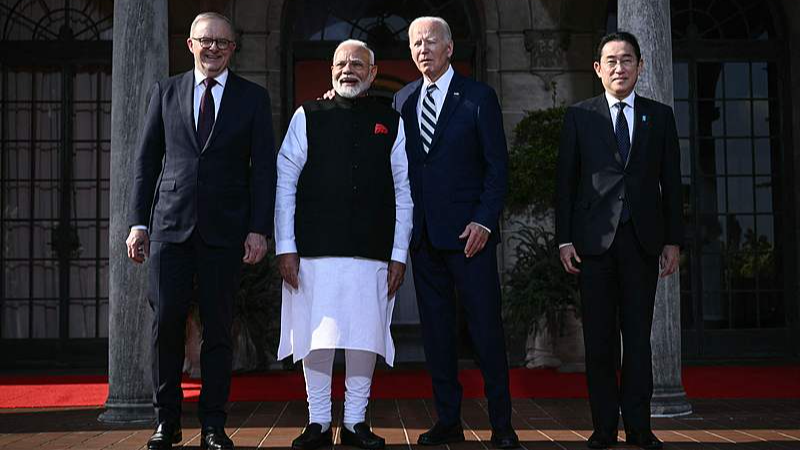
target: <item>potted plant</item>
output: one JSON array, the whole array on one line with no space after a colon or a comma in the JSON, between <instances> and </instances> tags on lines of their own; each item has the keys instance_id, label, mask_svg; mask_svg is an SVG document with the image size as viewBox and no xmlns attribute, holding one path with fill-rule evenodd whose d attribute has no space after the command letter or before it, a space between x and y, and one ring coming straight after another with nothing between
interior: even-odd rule
<instances>
[{"instance_id":1,"label":"potted plant","mask_svg":"<svg viewBox=\"0 0 800 450\"><path fill-rule=\"evenodd\" d=\"M565 272L560 262L559 251L552 225L558 149L565 108L554 107L530 112L514 128L515 139L509 154L509 189L507 205L508 223L512 225L508 245L513 248L514 264L505 275L504 296L504 316L511 342L525 342L527 348L526 361L530 365L560 365L560 361L554 355L559 338L569 331L567 324L574 324L579 312L579 295L575 278ZM535 361L535 347L544 350L543 361Z\"/></svg>"}]
</instances>

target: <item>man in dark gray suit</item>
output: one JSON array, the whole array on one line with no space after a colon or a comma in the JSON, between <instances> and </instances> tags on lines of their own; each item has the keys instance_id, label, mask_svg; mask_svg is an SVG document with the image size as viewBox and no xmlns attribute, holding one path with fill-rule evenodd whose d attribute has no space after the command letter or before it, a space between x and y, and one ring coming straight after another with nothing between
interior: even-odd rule
<instances>
[{"instance_id":1,"label":"man in dark gray suit","mask_svg":"<svg viewBox=\"0 0 800 450\"><path fill-rule=\"evenodd\" d=\"M133 193L129 220L132 227L127 241L128 257L139 264L149 257L149 300L154 312L152 369L154 396L158 425L148 444L150 450L168 449L181 440L181 371L184 358L184 328L195 277L203 331L201 354L202 386L198 411L202 426L201 449L233 449L233 443L224 432L232 363L231 329L234 298L242 262L255 265L267 251L267 237L272 234L275 191L274 139L270 117L270 103L268 91L228 71L228 63L236 45L230 20L216 13L204 13L197 16L192 24L187 44L195 62L193 70L157 83L153 88L140 144L136 152Z\"/></svg>"}]
</instances>

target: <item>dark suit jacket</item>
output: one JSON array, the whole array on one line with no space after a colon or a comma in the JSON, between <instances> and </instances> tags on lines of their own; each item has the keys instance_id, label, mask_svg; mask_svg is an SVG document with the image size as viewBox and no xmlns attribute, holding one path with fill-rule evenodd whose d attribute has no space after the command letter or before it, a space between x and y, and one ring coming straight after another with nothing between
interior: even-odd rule
<instances>
[{"instance_id":1,"label":"dark suit jacket","mask_svg":"<svg viewBox=\"0 0 800 450\"><path fill-rule=\"evenodd\" d=\"M150 238L155 241L180 242L187 240L195 228L208 245L229 247L242 245L248 232L272 235L276 177L275 170L274 143L269 95L265 89L230 72L227 81L214 127L206 145L202 149L196 136L193 110L194 72L190 71L157 83L152 90L141 141L136 152L133 193L129 221L131 225L149 225Z\"/></svg>"},{"instance_id":2,"label":"dark suit jacket","mask_svg":"<svg viewBox=\"0 0 800 450\"><path fill-rule=\"evenodd\" d=\"M603 94L568 107L565 117L558 158L557 182L556 229L558 243L573 243L578 254L599 255L608 249L613 242L623 205L623 198L628 200L633 225L639 241L648 254L660 254L665 244L681 245L683 237L679 144L672 109L665 105L637 95L634 106L634 134L628 164L624 164L618 151L607 100Z\"/></svg>"},{"instance_id":3,"label":"dark suit jacket","mask_svg":"<svg viewBox=\"0 0 800 450\"><path fill-rule=\"evenodd\" d=\"M417 112L422 79L412 82L395 94L393 107L401 113L404 122L411 191L414 204L412 248L420 242L424 226L427 231L429 240L436 249L463 250L466 241L458 238L468 224L473 221L492 229L491 243L498 243L498 225L507 187L507 169L508 155L500 107L494 90L487 85L454 73L436 126L429 154L423 150Z\"/></svg>"}]
</instances>

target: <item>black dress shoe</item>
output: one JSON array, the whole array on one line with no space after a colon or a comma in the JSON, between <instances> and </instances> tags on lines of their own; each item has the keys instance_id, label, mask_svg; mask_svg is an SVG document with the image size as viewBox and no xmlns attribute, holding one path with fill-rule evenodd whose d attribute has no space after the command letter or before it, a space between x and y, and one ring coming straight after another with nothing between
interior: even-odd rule
<instances>
[{"instance_id":1,"label":"black dress shoe","mask_svg":"<svg viewBox=\"0 0 800 450\"><path fill-rule=\"evenodd\" d=\"M439 445L451 443L464 442L464 438L463 429L460 422L452 425L446 425L438 421L431 429L419 436L418 441L418 445Z\"/></svg>"},{"instance_id":2,"label":"black dress shoe","mask_svg":"<svg viewBox=\"0 0 800 450\"><path fill-rule=\"evenodd\" d=\"M330 426L325 432L322 432L322 426L317 423L309 423L306 427L302 434L292 441L292 449L297 450L313 450L325 445L330 446L332 445L332 430Z\"/></svg>"},{"instance_id":3,"label":"black dress shoe","mask_svg":"<svg viewBox=\"0 0 800 450\"><path fill-rule=\"evenodd\" d=\"M647 450L659 450L663 448L662 442L650 431L643 432L634 432L626 433L626 444L634 445Z\"/></svg>"},{"instance_id":4,"label":"black dress shoe","mask_svg":"<svg viewBox=\"0 0 800 450\"><path fill-rule=\"evenodd\" d=\"M165 422L163 422L158 424L153 434L148 441L147 446L148 450L169 450L172 448L172 444L178 444L182 439L182 431L179 424L172 424Z\"/></svg>"},{"instance_id":5,"label":"black dress shoe","mask_svg":"<svg viewBox=\"0 0 800 450\"><path fill-rule=\"evenodd\" d=\"M355 432L351 432L347 427L342 427L341 432L341 445L349 445L365 449L375 450L376 449L383 449L385 446L385 439L373 433L365 422L361 422L353 426Z\"/></svg>"},{"instance_id":6,"label":"black dress shoe","mask_svg":"<svg viewBox=\"0 0 800 450\"><path fill-rule=\"evenodd\" d=\"M612 434L598 431L594 431L587 441L587 447L593 449L605 449L616 444L618 442L616 433Z\"/></svg>"},{"instance_id":7,"label":"black dress shoe","mask_svg":"<svg viewBox=\"0 0 800 450\"><path fill-rule=\"evenodd\" d=\"M201 449L216 450L234 450L234 443L226 434L223 427L209 427L211 426L202 428L200 445Z\"/></svg>"},{"instance_id":8,"label":"black dress shoe","mask_svg":"<svg viewBox=\"0 0 800 450\"><path fill-rule=\"evenodd\" d=\"M492 445L496 448L503 449L512 449L520 447L520 445L518 437L514 430L510 428L502 430L497 430L492 432L491 441Z\"/></svg>"}]
</instances>

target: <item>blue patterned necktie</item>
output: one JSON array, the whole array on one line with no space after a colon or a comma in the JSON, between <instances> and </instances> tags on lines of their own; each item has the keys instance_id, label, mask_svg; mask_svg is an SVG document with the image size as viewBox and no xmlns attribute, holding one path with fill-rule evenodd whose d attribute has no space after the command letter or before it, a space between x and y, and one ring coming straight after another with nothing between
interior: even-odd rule
<instances>
[{"instance_id":1,"label":"blue patterned necktie","mask_svg":"<svg viewBox=\"0 0 800 450\"><path fill-rule=\"evenodd\" d=\"M624 112L624 108L629 105L623 102L618 102L616 105L618 110L615 127L615 132L619 153L622 159L623 164L627 164L631 145L628 124ZM629 201L625 198L623 201L623 207L620 219L622 223L626 223L630 218Z\"/></svg>"},{"instance_id":2,"label":"blue patterned necktie","mask_svg":"<svg viewBox=\"0 0 800 450\"><path fill-rule=\"evenodd\" d=\"M427 88L425 97L423 99L420 125L420 129L423 146L425 152L428 153L431 145L435 130L437 118L435 100L431 94L438 88L435 84L431 84Z\"/></svg>"},{"instance_id":3,"label":"blue patterned necktie","mask_svg":"<svg viewBox=\"0 0 800 450\"><path fill-rule=\"evenodd\" d=\"M630 137L628 124L624 113L624 109L627 105L623 101L616 104L618 111L616 120L615 133L618 146L618 150L624 164L628 163L627 162L630 150Z\"/></svg>"}]
</instances>

